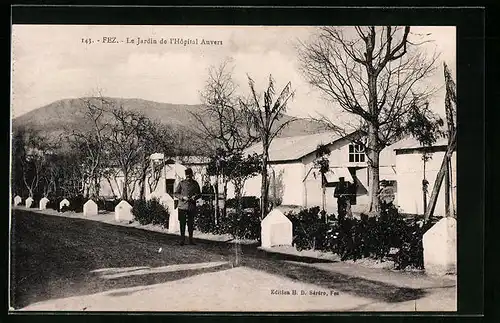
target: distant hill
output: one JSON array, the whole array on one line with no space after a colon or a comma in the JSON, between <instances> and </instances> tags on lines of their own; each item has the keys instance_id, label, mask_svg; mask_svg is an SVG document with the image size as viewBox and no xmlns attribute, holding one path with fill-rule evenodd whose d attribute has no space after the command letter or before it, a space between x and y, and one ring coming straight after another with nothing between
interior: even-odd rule
<instances>
[{"instance_id":1,"label":"distant hill","mask_svg":"<svg viewBox=\"0 0 500 323\"><path fill-rule=\"evenodd\" d=\"M63 134L72 130L82 130L89 125L85 116L85 106L83 98L76 98L74 99L65 99L54 102L13 119L13 129L22 126L37 129L50 136ZM122 105L125 110L132 110L144 113L148 118L159 121L180 130L191 130L195 129L197 122L191 114L203 111L203 105L189 105L162 103L140 99L106 98L117 105ZM298 119L292 123L282 131L280 137L303 135L321 132L325 130L323 126L316 122L305 119ZM278 124L290 119L292 117L286 116Z\"/></svg>"}]
</instances>

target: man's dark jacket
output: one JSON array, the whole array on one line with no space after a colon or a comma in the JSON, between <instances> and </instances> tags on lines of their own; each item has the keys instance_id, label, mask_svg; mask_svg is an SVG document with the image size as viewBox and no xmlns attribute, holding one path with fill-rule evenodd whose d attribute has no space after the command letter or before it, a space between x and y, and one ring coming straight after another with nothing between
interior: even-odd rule
<instances>
[{"instance_id":1,"label":"man's dark jacket","mask_svg":"<svg viewBox=\"0 0 500 323\"><path fill-rule=\"evenodd\" d=\"M183 179L177 186L174 192L174 194L179 200L178 208L182 210L196 210L196 200L199 199L201 194L199 184L193 179ZM183 201L181 197L187 197L191 199L188 201Z\"/></svg>"}]
</instances>

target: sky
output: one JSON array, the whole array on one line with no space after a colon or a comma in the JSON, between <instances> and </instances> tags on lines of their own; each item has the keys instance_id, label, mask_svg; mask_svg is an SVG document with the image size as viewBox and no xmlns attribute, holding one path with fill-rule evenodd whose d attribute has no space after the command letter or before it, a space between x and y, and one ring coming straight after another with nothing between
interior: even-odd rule
<instances>
[{"instance_id":1,"label":"sky","mask_svg":"<svg viewBox=\"0 0 500 323\"><path fill-rule=\"evenodd\" d=\"M94 95L100 90L102 95L111 97L138 98L160 102L179 104L199 104L201 91L207 78L209 67L218 65L227 58L231 58L234 66L234 78L242 93L248 93L247 74L255 80L257 90L263 92L271 73L280 89L290 80L295 93L294 99L289 103L287 114L299 117L317 116L318 112L324 115L333 110L331 104L324 100L319 93L308 84L298 69L296 44L299 40L306 41L316 31L316 27L296 26L158 26L12 25L12 67L11 106L13 118L58 100ZM439 85L443 84L443 60L455 74L456 56L455 27L411 27L412 33L427 35L425 39L432 41L422 45L424 50L429 53L436 51L440 54L437 73L428 81ZM438 114L444 114L444 89L435 94L430 105ZM155 39L157 44L136 43L139 36L142 40ZM198 40L198 44L184 44L171 39L178 39L194 41ZM116 38L117 43L104 42L103 37ZM216 44L201 44L202 40L216 42ZM166 40L166 44L160 44L161 39ZM90 38L94 43L87 43Z\"/></svg>"}]
</instances>

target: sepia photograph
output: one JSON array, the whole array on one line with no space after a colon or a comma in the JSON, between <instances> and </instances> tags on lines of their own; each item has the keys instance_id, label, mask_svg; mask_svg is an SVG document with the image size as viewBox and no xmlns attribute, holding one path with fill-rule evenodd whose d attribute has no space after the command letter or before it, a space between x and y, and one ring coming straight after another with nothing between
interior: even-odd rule
<instances>
[{"instance_id":1,"label":"sepia photograph","mask_svg":"<svg viewBox=\"0 0 500 323\"><path fill-rule=\"evenodd\" d=\"M12 24L11 47L11 124L9 250L9 307L11 312L416 312L457 312L457 58L456 26L385 26L101 25Z\"/></svg>"}]
</instances>

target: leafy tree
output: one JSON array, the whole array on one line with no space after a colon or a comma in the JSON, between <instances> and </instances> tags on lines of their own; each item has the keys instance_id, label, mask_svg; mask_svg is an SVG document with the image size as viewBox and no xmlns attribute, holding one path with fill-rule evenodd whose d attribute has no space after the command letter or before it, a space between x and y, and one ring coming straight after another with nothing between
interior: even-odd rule
<instances>
[{"instance_id":1,"label":"leafy tree","mask_svg":"<svg viewBox=\"0 0 500 323\"><path fill-rule=\"evenodd\" d=\"M25 143L26 129L24 128L19 128L14 130L12 138L12 155L11 180L13 193L24 197L27 193L27 189L24 183L24 167L26 156L26 147Z\"/></svg>"},{"instance_id":2,"label":"leafy tree","mask_svg":"<svg viewBox=\"0 0 500 323\"><path fill-rule=\"evenodd\" d=\"M326 196L326 184L327 184L325 175L329 170L329 161L328 157L330 154L330 150L327 145L319 144L315 152L316 158L314 161L314 166L320 171L322 184L322 211L325 212Z\"/></svg>"},{"instance_id":3,"label":"leafy tree","mask_svg":"<svg viewBox=\"0 0 500 323\"><path fill-rule=\"evenodd\" d=\"M239 153L232 156L228 161L226 167L227 176L233 185L235 189L235 197L238 202L238 209L240 212L241 203L241 199L243 195L243 191L245 183L248 179L258 174L260 169L261 160L260 156L256 154L244 156L240 153Z\"/></svg>"},{"instance_id":4,"label":"leafy tree","mask_svg":"<svg viewBox=\"0 0 500 323\"><path fill-rule=\"evenodd\" d=\"M275 97L275 81L270 74L268 85L262 96L258 95L255 88L255 84L252 78L248 75L248 80L251 93L251 98L249 102L240 101L250 119L259 139L260 139L263 148L261 160L261 170L260 172L262 180L261 185L261 220L265 217L268 211L268 198L269 180L268 176L269 148L274 138L287 126L296 119L294 117L277 126L278 122L285 114L289 100L293 98L294 94L290 82L283 88L277 97Z\"/></svg>"}]
</instances>

